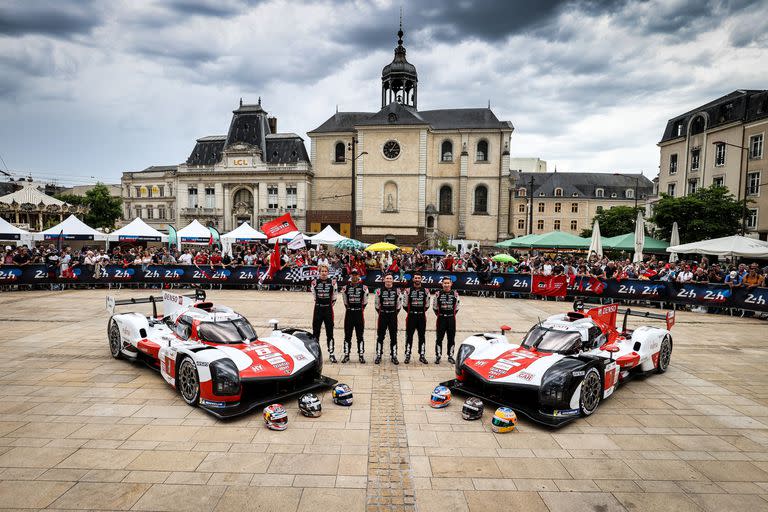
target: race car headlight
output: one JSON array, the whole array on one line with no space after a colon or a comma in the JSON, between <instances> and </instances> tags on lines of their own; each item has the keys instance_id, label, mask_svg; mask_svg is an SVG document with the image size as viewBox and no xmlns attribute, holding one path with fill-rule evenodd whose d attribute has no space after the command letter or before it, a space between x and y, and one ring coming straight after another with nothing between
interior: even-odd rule
<instances>
[{"instance_id":1,"label":"race car headlight","mask_svg":"<svg viewBox=\"0 0 768 512\"><path fill-rule=\"evenodd\" d=\"M570 379L570 370L566 371L553 371L549 370L545 375L542 381L539 393L541 403L554 406L565 402L565 390Z\"/></svg>"},{"instance_id":2,"label":"race car headlight","mask_svg":"<svg viewBox=\"0 0 768 512\"><path fill-rule=\"evenodd\" d=\"M213 384L213 391L215 395L223 396L226 395L236 395L240 394L240 381L239 372L234 362L230 359L221 359L211 363L209 367L211 372Z\"/></svg>"},{"instance_id":3,"label":"race car headlight","mask_svg":"<svg viewBox=\"0 0 768 512\"><path fill-rule=\"evenodd\" d=\"M456 373L457 375L461 373L461 367L463 363L466 359L476 348L472 345L462 344L459 348L456 359Z\"/></svg>"}]
</instances>

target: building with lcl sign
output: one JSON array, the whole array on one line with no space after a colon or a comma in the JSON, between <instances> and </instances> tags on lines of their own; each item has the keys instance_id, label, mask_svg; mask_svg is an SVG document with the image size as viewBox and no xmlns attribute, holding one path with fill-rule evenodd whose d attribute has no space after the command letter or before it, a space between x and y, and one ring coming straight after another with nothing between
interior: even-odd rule
<instances>
[{"instance_id":1,"label":"building with lcl sign","mask_svg":"<svg viewBox=\"0 0 768 512\"><path fill-rule=\"evenodd\" d=\"M277 133L277 120L263 109L259 100L258 104L240 105L233 113L228 134L199 138L185 163L169 166L152 166L142 171L123 173L121 182L125 221L139 217L157 229L166 230L169 223L181 228L195 219L206 225L214 226L221 232L229 231L246 221L256 227L289 211L300 230L305 230L305 205L312 175L309 159L302 138L294 133Z\"/></svg>"}]
</instances>

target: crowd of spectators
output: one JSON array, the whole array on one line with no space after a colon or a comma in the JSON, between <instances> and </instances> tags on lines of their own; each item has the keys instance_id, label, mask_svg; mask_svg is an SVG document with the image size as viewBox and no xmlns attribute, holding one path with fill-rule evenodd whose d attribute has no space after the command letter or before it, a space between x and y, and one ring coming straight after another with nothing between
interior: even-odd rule
<instances>
[{"instance_id":1,"label":"crowd of spectators","mask_svg":"<svg viewBox=\"0 0 768 512\"><path fill-rule=\"evenodd\" d=\"M485 277L495 273L513 273L576 276L589 276L601 279L639 279L643 280L708 283L723 283L735 287L751 287L764 286L768 268L756 264L711 262L706 258L669 262L650 255L640 262L633 262L629 259L563 254L511 254L518 262L500 262L494 260L494 252L481 252L478 248L459 254L450 251L444 256L428 256L417 250L410 252L376 252L310 248L292 250L281 248L282 268L310 265L324 264L346 276L354 267L363 275L372 270L403 274L412 270L453 272L474 271ZM32 248L6 246L3 261L3 265L23 265L45 263L50 276L68 277L76 267L97 277L101 275L101 268L111 263L123 266L140 265L145 269L150 265L192 265L200 267L219 268L259 265L268 265L272 248L266 244L236 245L230 254L213 247L176 249L164 247L152 247L146 248L117 246L110 250L86 246L78 250L66 246L59 250L55 244L42 244Z\"/></svg>"}]
</instances>

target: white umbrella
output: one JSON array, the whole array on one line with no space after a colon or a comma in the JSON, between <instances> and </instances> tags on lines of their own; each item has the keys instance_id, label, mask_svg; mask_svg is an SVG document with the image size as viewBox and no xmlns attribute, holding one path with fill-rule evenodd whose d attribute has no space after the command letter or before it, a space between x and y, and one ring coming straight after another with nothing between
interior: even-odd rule
<instances>
[{"instance_id":1,"label":"white umbrella","mask_svg":"<svg viewBox=\"0 0 768 512\"><path fill-rule=\"evenodd\" d=\"M708 254L720 256L761 258L768 258L768 242L737 235L701 241L668 247L666 252L685 253Z\"/></svg>"},{"instance_id":2,"label":"white umbrella","mask_svg":"<svg viewBox=\"0 0 768 512\"><path fill-rule=\"evenodd\" d=\"M675 246L680 245L680 239L679 234L678 223L675 221L673 224L670 240L670 246ZM676 252L671 252L669 258L669 262L677 262L679 258Z\"/></svg>"},{"instance_id":3,"label":"white umbrella","mask_svg":"<svg viewBox=\"0 0 768 512\"><path fill-rule=\"evenodd\" d=\"M643 252L645 235L644 228L644 221L643 216L641 211L638 211L637 216L635 230L635 237L634 244L635 252L633 262L641 262L643 258Z\"/></svg>"},{"instance_id":4,"label":"white umbrella","mask_svg":"<svg viewBox=\"0 0 768 512\"><path fill-rule=\"evenodd\" d=\"M603 252L599 221L596 219L593 225L592 236L589 251L590 256L594 253L598 255L598 257L602 258Z\"/></svg>"}]
</instances>

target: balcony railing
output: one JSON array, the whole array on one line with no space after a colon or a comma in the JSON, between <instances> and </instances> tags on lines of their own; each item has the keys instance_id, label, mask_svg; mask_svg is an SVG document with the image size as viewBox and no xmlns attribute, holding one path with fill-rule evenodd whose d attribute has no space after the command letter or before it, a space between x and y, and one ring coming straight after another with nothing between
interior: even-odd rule
<instances>
[{"instance_id":1,"label":"balcony railing","mask_svg":"<svg viewBox=\"0 0 768 512\"><path fill-rule=\"evenodd\" d=\"M181 214L187 216L219 216L223 215L223 209L219 208L215 208L199 207L196 208L192 207L191 207L181 209Z\"/></svg>"}]
</instances>

